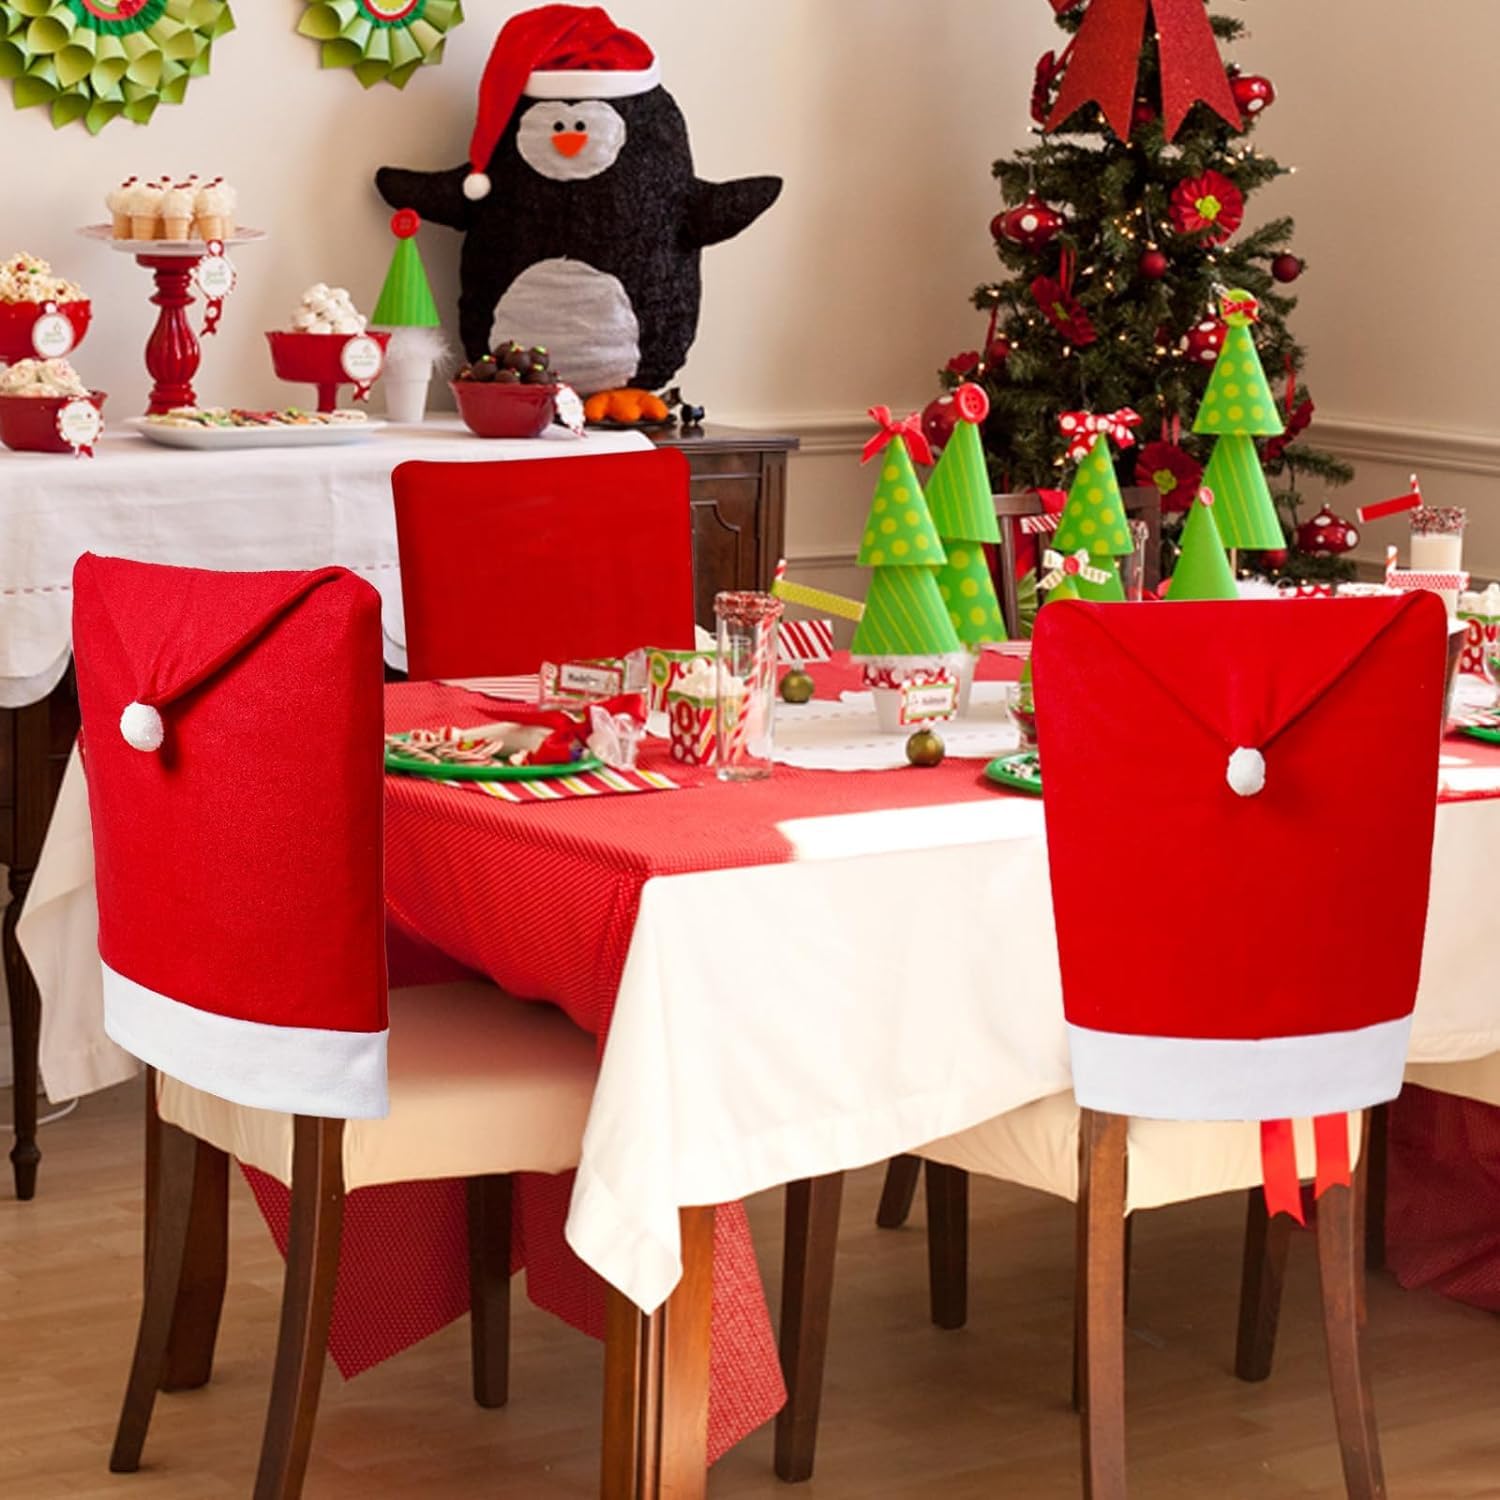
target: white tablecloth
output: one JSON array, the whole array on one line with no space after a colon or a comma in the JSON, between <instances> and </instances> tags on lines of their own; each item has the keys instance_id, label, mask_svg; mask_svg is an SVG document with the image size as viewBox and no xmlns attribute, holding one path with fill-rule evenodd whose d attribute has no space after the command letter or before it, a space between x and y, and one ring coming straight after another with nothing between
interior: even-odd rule
<instances>
[{"instance_id":1,"label":"white tablecloth","mask_svg":"<svg viewBox=\"0 0 1500 1500\"><path fill-rule=\"evenodd\" d=\"M108 434L92 459L0 451L0 707L17 707L43 699L63 676L69 658L72 567L84 550L142 560L219 569L294 569L340 564L364 575L383 595L387 661L404 668L405 648L390 474L407 460L462 462L529 459L642 450L652 446L640 433L593 432L581 440L556 427L537 440L483 440L472 437L456 418L442 418L420 425L387 427L360 445L201 452L163 448L132 433Z\"/></svg>"},{"instance_id":2,"label":"white tablecloth","mask_svg":"<svg viewBox=\"0 0 1500 1500\"><path fill-rule=\"evenodd\" d=\"M782 828L799 852L797 862L654 879L644 887L590 1117L568 1236L584 1259L646 1310L656 1307L679 1278L678 1207L731 1201L786 1181L867 1164L962 1132L1071 1088L1039 802L998 796L993 801L797 820ZM19 931L43 995L43 1070L50 1096L64 1098L130 1076L135 1065L102 1035L87 802L77 763L70 767ZM1450 1063L1500 1052L1491 866L1500 842L1500 799L1443 805L1438 815L1427 947L1411 1047L1414 1064ZM1256 1156L1241 1141L1181 1165L1194 1190L1224 1190L1254 1180ZM982 1140L933 1152L983 1169L996 1150ZM1145 923L1139 961L1148 963L1153 924ZM1161 1202L1179 1190L1170 1183L1147 1192Z\"/></svg>"}]
</instances>

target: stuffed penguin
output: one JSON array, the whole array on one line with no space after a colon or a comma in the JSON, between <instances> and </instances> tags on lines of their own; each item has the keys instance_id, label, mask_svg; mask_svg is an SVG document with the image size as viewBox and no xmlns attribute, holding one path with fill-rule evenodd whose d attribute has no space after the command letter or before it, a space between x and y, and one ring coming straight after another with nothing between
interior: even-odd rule
<instances>
[{"instance_id":1,"label":"stuffed penguin","mask_svg":"<svg viewBox=\"0 0 1500 1500\"><path fill-rule=\"evenodd\" d=\"M551 4L517 15L501 30L483 76L469 163L441 173L381 168L376 183L389 204L462 231L460 338L471 361L507 341L547 347L559 376L584 394L610 393L600 409L610 417L613 392L627 408L632 386L652 391L668 384L682 365L696 334L701 300L701 250L736 236L768 209L780 194L781 179L768 176L715 184L696 178L685 121L673 97L661 86L657 59L642 38L616 27L602 8Z\"/></svg>"}]
</instances>

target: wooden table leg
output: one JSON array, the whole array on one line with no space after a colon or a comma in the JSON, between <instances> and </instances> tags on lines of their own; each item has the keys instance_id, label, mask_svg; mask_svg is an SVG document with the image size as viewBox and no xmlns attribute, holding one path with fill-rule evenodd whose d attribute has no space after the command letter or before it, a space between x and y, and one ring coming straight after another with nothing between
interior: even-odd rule
<instances>
[{"instance_id":1,"label":"wooden table leg","mask_svg":"<svg viewBox=\"0 0 1500 1500\"><path fill-rule=\"evenodd\" d=\"M707 1483L707 1435L715 1209L711 1207L681 1209L682 1278L662 1308L648 1316L612 1287L607 1306L601 1500L704 1500Z\"/></svg>"},{"instance_id":2,"label":"wooden table leg","mask_svg":"<svg viewBox=\"0 0 1500 1500\"><path fill-rule=\"evenodd\" d=\"M17 1199L27 1201L33 1198L41 1154L37 1144L38 1051L39 1043L40 1002L36 986L17 944L14 929L31 880L31 870L13 869L10 874L11 902L6 911L3 931L4 957L8 989L12 1061L14 1142L10 1153Z\"/></svg>"}]
</instances>

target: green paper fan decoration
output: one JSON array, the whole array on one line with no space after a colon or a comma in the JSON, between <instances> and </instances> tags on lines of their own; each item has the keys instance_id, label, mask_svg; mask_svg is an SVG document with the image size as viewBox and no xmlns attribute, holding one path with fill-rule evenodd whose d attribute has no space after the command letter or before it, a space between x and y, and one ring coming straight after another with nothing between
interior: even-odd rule
<instances>
[{"instance_id":1,"label":"green paper fan decoration","mask_svg":"<svg viewBox=\"0 0 1500 1500\"><path fill-rule=\"evenodd\" d=\"M366 90L383 81L402 90L418 68L441 62L447 34L464 20L461 0L311 0L298 26L299 33L321 43L321 65L325 68L350 68Z\"/></svg>"},{"instance_id":2,"label":"green paper fan decoration","mask_svg":"<svg viewBox=\"0 0 1500 1500\"><path fill-rule=\"evenodd\" d=\"M95 135L116 117L147 125L160 103L181 104L191 79L209 72L213 42L235 28L229 0L0 0L0 78L10 80L16 109L47 106L55 129L80 121Z\"/></svg>"}]
</instances>

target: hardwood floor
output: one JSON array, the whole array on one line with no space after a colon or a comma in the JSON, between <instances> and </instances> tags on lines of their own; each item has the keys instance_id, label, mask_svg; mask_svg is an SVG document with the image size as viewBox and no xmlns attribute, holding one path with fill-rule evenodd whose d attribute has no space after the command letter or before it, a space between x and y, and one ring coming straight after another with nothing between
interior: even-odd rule
<instances>
[{"instance_id":1,"label":"hardwood floor","mask_svg":"<svg viewBox=\"0 0 1500 1500\"><path fill-rule=\"evenodd\" d=\"M971 1200L971 1288L967 1329L946 1334L929 1325L922 1202L903 1232L872 1228L883 1172L873 1168L848 1179L817 1476L794 1491L772 1478L769 1427L724 1459L711 1479L712 1500L1077 1500L1077 1424L1069 1409L1073 1227L1066 1205L976 1179ZM76 1115L44 1130L45 1168L37 1200L28 1206L0 1196L0 1498L10 1500L217 1500L250 1492L277 1320L281 1265L238 1174L233 1174L231 1276L214 1382L204 1391L160 1397L140 1474L114 1478L105 1468L128 1363L141 1286L138 1100L131 1089L85 1101ZM1333 1500L1342 1495L1310 1241L1300 1235L1292 1249L1281 1343L1271 1381L1250 1387L1231 1377L1243 1200L1234 1197L1143 1216L1135 1232L1129 1351L1130 1473L1134 1500ZM589 1500L596 1493L601 1349L533 1309L517 1289L510 1407L485 1412L472 1402L466 1323L346 1385L330 1372L306 1491L310 1500L466 1500L504 1495L524 1500ZM1404 1500L1491 1500L1500 1495L1500 1321L1374 1277L1370 1293L1371 1362L1391 1494ZM774 1307L780 1250L780 1194L751 1205Z\"/></svg>"}]
</instances>

